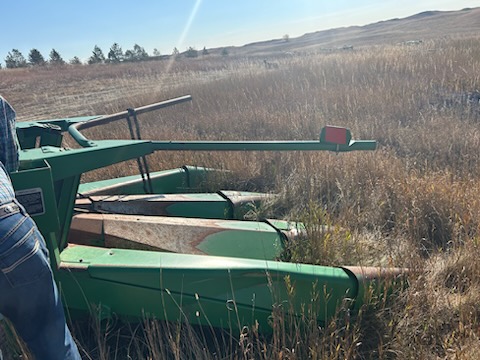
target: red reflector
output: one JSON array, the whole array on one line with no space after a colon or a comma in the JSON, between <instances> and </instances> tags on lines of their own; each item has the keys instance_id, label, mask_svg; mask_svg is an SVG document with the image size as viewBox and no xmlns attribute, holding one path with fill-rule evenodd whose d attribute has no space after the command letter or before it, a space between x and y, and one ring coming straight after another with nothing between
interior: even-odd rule
<instances>
[{"instance_id":1,"label":"red reflector","mask_svg":"<svg viewBox=\"0 0 480 360\"><path fill-rule=\"evenodd\" d=\"M336 144L347 144L347 129L345 128L335 127L331 127L327 126L326 128L325 126L325 141L328 142Z\"/></svg>"}]
</instances>

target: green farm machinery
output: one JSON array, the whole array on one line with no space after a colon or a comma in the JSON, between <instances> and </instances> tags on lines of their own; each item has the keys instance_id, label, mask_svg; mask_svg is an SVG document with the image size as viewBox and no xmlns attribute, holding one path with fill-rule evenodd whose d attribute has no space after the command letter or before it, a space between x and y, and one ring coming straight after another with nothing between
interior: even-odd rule
<instances>
[{"instance_id":1,"label":"green farm machinery","mask_svg":"<svg viewBox=\"0 0 480 360\"><path fill-rule=\"evenodd\" d=\"M160 151L327 151L339 152L376 149L376 141L353 141L349 129L328 126L322 129L319 140L309 141L160 141L139 139L137 116L150 111L179 104L191 100L190 95L177 98L111 115L70 118L17 123L17 132L21 149L19 171L11 174L17 197L37 223L48 244L53 271L70 316L81 316L100 306L103 317L113 316L128 321L139 321L145 316L168 321L183 321L196 325L205 325L238 331L245 325L258 324L260 331L270 332L272 312L287 301L289 305L282 308L286 316L301 316L306 306L316 306L319 323L329 321L345 298L353 299L350 306L353 311L361 305L364 294L371 284L387 276L395 276L400 270L353 267L328 267L277 261L287 242L294 241L303 230L301 224L277 220L253 221L243 220L250 203L262 203L266 194L235 191L220 191L213 193L198 193L198 186L212 169L190 166L175 169L150 172L145 156ZM141 170L139 175L82 183L81 176L86 172L136 158ZM123 140L90 140L81 131L125 119L129 121L132 138ZM66 133L78 144L74 148L63 146ZM319 290L318 297L312 305L313 287ZM293 297L289 289L292 283L296 289Z\"/></svg>"}]
</instances>

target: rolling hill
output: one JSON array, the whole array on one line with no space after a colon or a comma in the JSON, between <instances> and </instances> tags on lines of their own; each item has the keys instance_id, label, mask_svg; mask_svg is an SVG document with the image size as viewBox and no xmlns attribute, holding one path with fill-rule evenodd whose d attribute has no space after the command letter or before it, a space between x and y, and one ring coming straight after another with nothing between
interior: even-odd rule
<instances>
[{"instance_id":1,"label":"rolling hill","mask_svg":"<svg viewBox=\"0 0 480 360\"><path fill-rule=\"evenodd\" d=\"M347 45L357 47L379 45L397 44L413 40L420 40L424 41L446 37L469 36L480 36L480 7L475 8L468 8L457 11L427 11L406 18L383 21L363 26L353 26L308 33L296 38L291 38L287 41L283 39L277 39L252 43L239 47L228 47L229 51L237 55L266 55L284 52L308 52L341 48Z\"/></svg>"}]
</instances>

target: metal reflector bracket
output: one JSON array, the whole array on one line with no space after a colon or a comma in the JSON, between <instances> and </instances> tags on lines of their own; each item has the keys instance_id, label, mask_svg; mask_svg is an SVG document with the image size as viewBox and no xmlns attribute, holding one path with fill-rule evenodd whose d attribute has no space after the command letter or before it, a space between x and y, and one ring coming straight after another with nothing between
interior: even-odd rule
<instances>
[{"instance_id":1,"label":"metal reflector bracket","mask_svg":"<svg viewBox=\"0 0 480 360\"><path fill-rule=\"evenodd\" d=\"M351 142L352 137L351 133L349 129L342 127L330 126L326 125L328 126L323 127L320 134L320 142L333 144L340 145L347 145Z\"/></svg>"}]
</instances>

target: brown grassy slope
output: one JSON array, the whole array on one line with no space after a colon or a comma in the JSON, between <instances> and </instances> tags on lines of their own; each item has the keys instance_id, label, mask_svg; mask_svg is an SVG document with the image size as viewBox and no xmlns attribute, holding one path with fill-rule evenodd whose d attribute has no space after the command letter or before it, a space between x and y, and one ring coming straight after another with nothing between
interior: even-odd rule
<instances>
[{"instance_id":1,"label":"brown grassy slope","mask_svg":"<svg viewBox=\"0 0 480 360\"><path fill-rule=\"evenodd\" d=\"M277 40L254 43L232 49L230 57L218 57L214 49L211 56L173 62L167 61L154 61L135 65L125 64L116 67L88 66L24 70L26 69L0 71L0 87L2 95L14 103L18 113L19 121L53 117L88 115L98 112L111 112L115 103L121 99L129 99L133 94L163 92L178 88L177 94L189 92L188 87L180 91L182 84L215 80L245 69L249 71L261 65L264 56L281 56L287 51L301 52L304 56L324 48L333 48L347 44L357 46L396 44L402 41L414 39L422 39L428 44L428 39L434 39L467 35L480 34L480 8L449 12L428 12L401 19L391 20L360 27L341 28L311 33L289 41ZM421 48L427 51L428 45ZM63 86L57 86L60 81Z\"/></svg>"},{"instance_id":2,"label":"brown grassy slope","mask_svg":"<svg viewBox=\"0 0 480 360\"><path fill-rule=\"evenodd\" d=\"M135 105L132 99L140 95L166 92L175 93L175 89L188 81L188 83L202 82L215 77L215 69L221 70L226 67L224 63L220 63L208 74L196 76L196 67L202 68L201 64L172 63L161 61L152 61L139 64L121 64L117 66L100 65L96 66L68 66L53 68L48 67L33 69L17 69L0 71L0 86L3 96L15 105L19 121L112 113L118 110L118 101L124 102L120 109ZM157 101L165 98L158 96ZM223 76L221 71L218 76Z\"/></svg>"},{"instance_id":3,"label":"brown grassy slope","mask_svg":"<svg viewBox=\"0 0 480 360\"><path fill-rule=\"evenodd\" d=\"M320 31L306 34L297 38L292 38L287 42L281 39L254 43L233 49L234 54L267 56L284 52L309 52L341 47L348 44L355 47L379 45L391 45L414 39L428 40L446 37L469 36L480 33L480 7L458 11L434 11L426 12L400 19L393 19L363 26L354 26Z\"/></svg>"}]
</instances>

